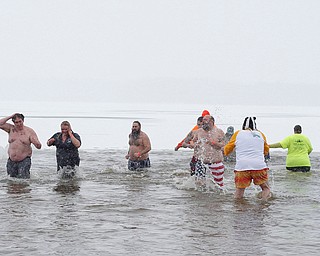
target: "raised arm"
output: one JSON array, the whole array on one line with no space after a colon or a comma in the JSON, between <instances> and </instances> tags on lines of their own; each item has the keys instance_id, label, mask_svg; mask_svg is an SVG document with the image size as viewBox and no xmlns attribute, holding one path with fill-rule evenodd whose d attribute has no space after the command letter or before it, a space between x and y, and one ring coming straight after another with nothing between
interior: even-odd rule
<instances>
[{"instance_id":1,"label":"raised arm","mask_svg":"<svg viewBox=\"0 0 320 256\"><path fill-rule=\"evenodd\" d=\"M9 133L11 128L13 125L6 122L9 121L11 118L12 120L12 118L15 114L10 115L12 116L5 117L1 119L0 120L0 129L1 129Z\"/></svg>"},{"instance_id":2,"label":"raised arm","mask_svg":"<svg viewBox=\"0 0 320 256\"><path fill-rule=\"evenodd\" d=\"M69 135L69 136L73 144L76 148L79 148L81 145L81 141L75 137L75 136L71 129L68 131Z\"/></svg>"}]
</instances>

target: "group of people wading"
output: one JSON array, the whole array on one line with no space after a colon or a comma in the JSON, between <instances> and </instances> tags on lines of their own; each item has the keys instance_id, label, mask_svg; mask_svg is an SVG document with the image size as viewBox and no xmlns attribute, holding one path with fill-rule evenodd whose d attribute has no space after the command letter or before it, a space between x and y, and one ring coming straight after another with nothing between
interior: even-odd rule
<instances>
[{"instance_id":1,"label":"group of people wading","mask_svg":"<svg viewBox=\"0 0 320 256\"><path fill-rule=\"evenodd\" d=\"M235 178L235 198L242 198L246 188L250 186L251 182L262 187L261 198L265 200L271 195L268 183L268 167L264 157L269 156L269 148L288 148L288 153L286 163L286 169L293 171L309 172L311 167L309 155L312 151L312 146L310 140L302 134L302 128L299 124L294 127L294 134L287 137L280 142L268 145L265 135L256 128L256 117L246 117L243 122L242 129L235 132L233 128L229 126L226 134L216 126L214 117L205 109L197 120L197 124L175 148L176 152L181 147L194 149L194 153L190 163L191 175L195 177L197 181L201 181L210 176L219 187L223 188L224 162L234 158L229 156L235 154L236 159L234 168ZM0 119L0 128L8 133L9 148L8 149L7 172L10 177L23 178L30 178L30 173L32 149L31 144L40 150L42 146L34 130L24 125L24 114L16 113L10 116ZM48 139L47 146L56 146L57 171L64 170L64 177L69 178L74 176L76 168L80 163L80 159L78 149L81 145L81 139L78 133L73 132L69 121L63 121L60 126L61 130ZM134 121L129 136L129 149L126 157L129 170L140 170L151 166L149 156L151 145L148 135L140 129L142 124L138 121ZM10 119L14 124L9 123Z\"/></svg>"},{"instance_id":2,"label":"group of people wading","mask_svg":"<svg viewBox=\"0 0 320 256\"><path fill-rule=\"evenodd\" d=\"M312 146L310 141L306 136L302 135L302 128L299 124L294 127L294 134L288 136L280 142L272 144L268 144L265 135L257 129L256 122L256 117L246 117L243 122L242 129L235 132L233 128L229 126L226 134L220 129L215 126L215 121L208 111L204 110L201 117L197 118L197 127L194 127L186 137L175 148L176 152L180 147L186 147L194 149L194 154L190 162L191 174L195 176L196 180L200 180L206 177L211 176L216 184L223 188L223 182L224 166L223 161L229 161L234 158L227 158L235 153L235 165L234 169L235 177L235 198L243 198L245 189L249 187L252 181L262 189L261 198L266 201L271 195L270 188L268 182L268 173L269 169L266 162L269 157L269 148L281 148L288 149L286 164L286 169L292 171L309 172L311 165L309 155L312 151Z\"/></svg>"},{"instance_id":3,"label":"group of people wading","mask_svg":"<svg viewBox=\"0 0 320 256\"><path fill-rule=\"evenodd\" d=\"M15 113L10 116L0 119L0 128L8 133L8 143L9 141L8 153L9 157L7 161L7 173L10 177L27 179L30 178L30 174L32 150L31 143L38 149L41 149L42 145L35 131L31 128L24 125L24 115L20 113ZM81 145L81 140L80 136L72 131L70 123L67 121L63 121L60 126L61 127L61 131L54 134L47 142L47 146L56 146L57 171L63 169L62 177L67 178L73 177L75 175L76 167L78 167L80 163L80 159L78 149ZM7 122L10 120L14 123L12 124Z\"/></svg>"}]
</instances>

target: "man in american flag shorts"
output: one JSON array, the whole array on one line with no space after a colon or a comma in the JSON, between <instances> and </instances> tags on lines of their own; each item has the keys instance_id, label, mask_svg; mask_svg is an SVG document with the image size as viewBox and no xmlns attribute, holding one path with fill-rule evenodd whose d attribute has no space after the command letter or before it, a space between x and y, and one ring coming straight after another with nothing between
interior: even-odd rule
<instances>
[{"instance_id":1,"label":"man in american flag shorts","mask_svg":"<svg viewBox=\"0 0 320 256\"><path fill-rule=\"evenodd\" d=\"M205 115L203 118L203 123L202 128L196 131L190 143L194 149L194 154L197 159L195 170L195 178L206 178L209 172L213 177L214 182L223 188L223 177L224 171L223 158L223 148L225 144L225 135L223 131L215 126L215 121L213 117L209 115Z\"/></svg>"}]
</instances>

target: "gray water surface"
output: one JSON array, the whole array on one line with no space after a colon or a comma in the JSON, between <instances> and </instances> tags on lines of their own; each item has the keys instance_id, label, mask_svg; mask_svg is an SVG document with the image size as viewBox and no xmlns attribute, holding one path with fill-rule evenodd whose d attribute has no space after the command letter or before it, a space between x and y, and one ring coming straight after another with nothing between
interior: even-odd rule
<instances>
[{"instance_id":1,"label":"gray water surface","mask_svg":"<svg viewBox=\"0 0 320 256\"><path fill-rule=\"evenodd\" d=\"M226 190L222 192L218 190L201 191L190 188L189 163L192 151L179 151L161 150L150 153L152 168L145 172L131 172L126 169L125 150L80 150L81 164L77 179L68 181L60 179L56 172L54 150L45 149L40 151L35 151L32 160L31 179L24 181L6 178L5 169L6 159L0 160L0 251L2 255L177 255L316 255L320 247L320 196L319 153L311 153L313 167L311 173L292 173L285 170L285 152L272 152L270 164L270 183L273 194L273 198L267 202L260 201L257 196L259 188L252 186L246 191L244 200L237 201L233 199L234 188L232 163L226 163L225 180Z\"/></svg>"}]
</instances>

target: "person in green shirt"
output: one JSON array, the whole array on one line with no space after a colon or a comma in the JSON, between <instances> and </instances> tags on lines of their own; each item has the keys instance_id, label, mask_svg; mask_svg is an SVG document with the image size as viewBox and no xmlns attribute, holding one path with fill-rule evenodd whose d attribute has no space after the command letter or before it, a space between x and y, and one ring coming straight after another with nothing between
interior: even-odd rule
<instances>
[{"instance_id":1,"label":"person in green shirt","mask_svg":"<svg viewBox=\"0 0 320 256\"><path fill-rule=\"evenodd\" d=\"M281 148L288 149L286 161L286 169L297 172L298 171L302 172L306 172L310 171L311 165L309 155L313 149L310 140L306 136L301 134L302 133L302 129L300 125L296 125L294 128L294 134L288 136L278 143L270 144L269 147L272 148Z\"/></svg>"}]
</instances>

